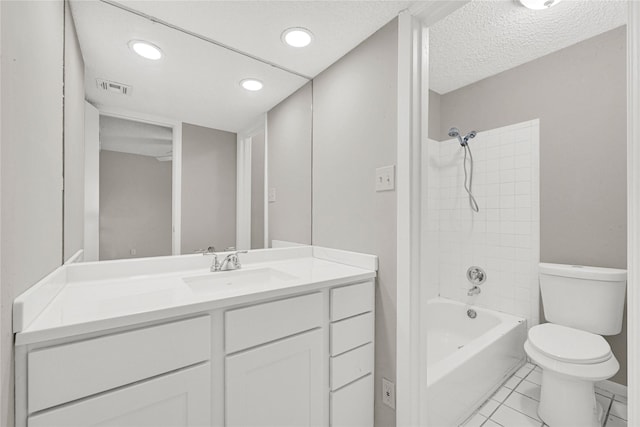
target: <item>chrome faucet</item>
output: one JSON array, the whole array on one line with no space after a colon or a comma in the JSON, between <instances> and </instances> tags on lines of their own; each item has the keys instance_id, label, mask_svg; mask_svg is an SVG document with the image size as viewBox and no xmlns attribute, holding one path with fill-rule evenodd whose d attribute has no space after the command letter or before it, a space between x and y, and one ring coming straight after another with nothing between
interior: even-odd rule
<instances>
[{"instance_id":1,"label":"chrome faucet","mask_svg":"<svg viewBox=\"0 0 640 427\"><path fill-rule=\"evenodd\" d=\"M206 249L201 249L194 251L197 253L201 253L205 256L207 255L211 255L213 256L213 260L210 269L211 273L212 272L220 271L220 264L219 262L217 253L215 252L216 250L214 246L210 246Z\"/></svg>"},{"instance_id":2,"label":"chrome faucet","mask_svg":"<svg viewBox=\"0 0 640 427\"><path fill-rule=\"evenodd\" d=\"M476 285L474 286L468 290L467 295L470 296L476 295L480 293L481 291L480 287Z\"/></svg>"},{"instance_id":3,"label":"chrome faucet","mask_svg":"<svg viewBox=\"0 0 640 427\"><path fill-rule=\"evenodd\" d=\"M210 269L211 272L227 271L232 270L241 269L241 264L238 255L242 253L247 253L247 250L241 251L235 251L226 255L222 262L219 261L218 255L215 251L215 247L211 246L209 248L195 251L198 253L201 253L206 256L207 255L212 255L213 257L212 263Z\"/></svg>"},{"instance_id":4,"label":"chrome faucet","mask_svg":"<svg viewBox=\"0 0 640 427\"><path fill-rule=\"evenodd\" d=\"M227 255L226 256L221 263L218 264L217 255L214 259L214 265L212 267L211 271L226 271L240 269L241 265L238 254L245 253L249 252L245 250L243 251L236 251ZM216 268L214 269L215 264Z\"/></svg>"}]
</instances>

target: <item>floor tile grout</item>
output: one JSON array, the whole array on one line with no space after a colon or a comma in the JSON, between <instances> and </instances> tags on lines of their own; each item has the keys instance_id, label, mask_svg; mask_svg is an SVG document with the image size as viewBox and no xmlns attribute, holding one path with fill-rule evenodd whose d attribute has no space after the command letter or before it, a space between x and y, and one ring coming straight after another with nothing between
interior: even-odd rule
<instances>
[{"instance_id":1,"label":"floor tile grout","mask_svg":"<svg viewBox=\"0 0 640 427\"><path fill-rule=\"evenodd\" d=\"M529 399L539 404L539 400L531 396L518 391L518 388L526 381L531 385L539 389L541 385L528 379L532 372L536 371L537 367L535 365L523 376L517 376L516 373L520 372L520 368L504 381L493 394L482 404L481 408L489 402L493 400L497 405L487 416L479 413L479 408L469 419L479 415L484 419L480 425L486 427L490 421L495 424L504 427L514 427L516 426L502 424L493 419L496 413L503 406L514 412L519 414L538 424L539 427L547 427L545 423L538 418L537 413L535 418L519 409L513 407L506 403L513 394L515 392L523 398ZM627 404L619 400L615 400L616 395L612 393L610 397L597 393L603 399L608 399L608 404L603 404L604 417L603 418L603 427L607 427L611 417L616 419L616 425L626 425L627 421L611 413L614 401L623 406L627 406ZM493 397L505 386L509 391L505 397L500 401ZM517 380L512 389L505 384L515 377Z\"/></svg>"},{"instance_id":2,"label":"floor tile grout","mask_svg":"<svg viewBox=\"0 0 640 427\"><path fill-rule=\"evenodd\" d=\"M499 390L503 387L507 387L504 385L512 378L519 378L519 380L512 390L511 388L510 391L507 395L491 413L481 425L480 427L484 426L490 419L494 423L504 427L504 426L496 421L491 419L491 417L504 403L515 391L516 389L534 369L532 369L523 377L519 377L515 375L515 372L508 378L501 385L488 400L494 400L492 399L495 394Z\"/></svg>"}]
</instances>

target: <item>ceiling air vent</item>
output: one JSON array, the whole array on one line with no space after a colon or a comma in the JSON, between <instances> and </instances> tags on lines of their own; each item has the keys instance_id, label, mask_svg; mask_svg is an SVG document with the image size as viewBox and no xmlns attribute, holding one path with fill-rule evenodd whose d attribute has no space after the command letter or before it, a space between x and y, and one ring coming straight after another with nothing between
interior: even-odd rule
<instances>
[{"instance_id":1,"label":"ceiling air vent","mask_svg":"<svg viewBox=\"0 0 640 427\"><path fill-rule=\"evenodd\" d=\"M96 79L97 87L105 91L116 94L125 95L131 95L132 87L130 86L115 82L102 79Z\"/></svg>"}]
</instances>

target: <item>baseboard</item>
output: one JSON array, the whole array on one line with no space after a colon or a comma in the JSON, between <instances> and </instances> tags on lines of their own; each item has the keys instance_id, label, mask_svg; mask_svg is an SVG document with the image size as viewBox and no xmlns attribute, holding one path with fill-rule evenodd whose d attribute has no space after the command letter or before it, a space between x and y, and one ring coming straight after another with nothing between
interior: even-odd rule
<instances>
[{"instance_id":1,"label":"baseboard","mask_svg":"<svg viewBox=\"0 0 640 427\"><path fill-rule=\"evenodd\" d=\"M627 397L627 391L628 387L614 382L609 380L605 380L596 383L597 387L610 392L615 395Z\"/></svg>"}]
</instances>

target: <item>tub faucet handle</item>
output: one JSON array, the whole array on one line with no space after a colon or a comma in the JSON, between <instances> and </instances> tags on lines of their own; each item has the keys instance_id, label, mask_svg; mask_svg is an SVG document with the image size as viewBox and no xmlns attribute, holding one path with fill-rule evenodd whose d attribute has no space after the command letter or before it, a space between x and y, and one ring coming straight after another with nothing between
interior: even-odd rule
<instances>
[{"instance_id":1,"label":"tub faucet handle","mask_svg":"<svg viewBox=\"0 0 640 427\"><path fill-rule=\"evenodd\" d=\"M471 266L467 271L466 275L469 282L476 287L482 284L486 281L486 274L484 270L480 267L476 266Z\"/></svg>"}]
</instances>

